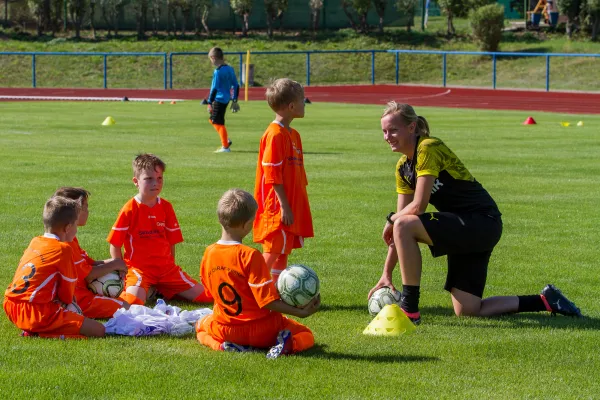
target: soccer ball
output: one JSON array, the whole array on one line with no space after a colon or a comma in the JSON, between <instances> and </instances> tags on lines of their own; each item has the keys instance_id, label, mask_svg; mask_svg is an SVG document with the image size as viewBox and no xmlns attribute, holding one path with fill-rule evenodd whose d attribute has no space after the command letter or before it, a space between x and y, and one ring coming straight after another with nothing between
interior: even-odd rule
<instances>
[{"instance_id":1,"label":"soccer ball","mask_svg":"<svg viewBox=\"0 0 600 400\"><path fill-rule=\"evenodd\" d=\"M388 287L382 287L374 292L371 296L368 301L368 308L369 312L372 316L376 316L383 308L385 305L392 304L398 304L401 299L401 293L397 291L394 291Z\"/></svg>"},{"instance_id":2,"label":"soccer ball","mask_svg":"<svg viewBox=\"0 0 600 400\"><path fill-rule=\"evenodd\" d=\"M79 305L74 301L73 302L67 305L66 310L76 313L80 315L83 315L83 312Z\"/></svg>"},{"instance_id":3,"label":"soccer ball","mask_svg":"<svg viewBox=\"0 0 600 400\"><path fill-rule=\"evenodd\" d=\"M121 293L123 291L124 285L123 281L117 271L113 271L92 281L88 284L88 288L95 294L113 298L117 298Z\"/></svg>"},{"instance_id":4,"label":"soccer ball","mask_svg":"<svg viewBox=\"0 0 600 400\"><path fill-rule=\"evenodd\" d=\"M280 275L277 282L277 288L281 298L287 304L297 307L302 307L308 304L313 298L319 294L320 290L320 284L319 279L314 270L304 265L296 264L298 265L291 265L284 270Z\"/></svg>"}]
</instances>

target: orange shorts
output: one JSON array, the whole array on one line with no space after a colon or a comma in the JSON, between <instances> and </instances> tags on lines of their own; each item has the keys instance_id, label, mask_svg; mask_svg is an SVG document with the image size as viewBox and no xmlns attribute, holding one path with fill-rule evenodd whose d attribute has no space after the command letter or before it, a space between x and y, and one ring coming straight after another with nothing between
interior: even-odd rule
<instances>
[{"instance_id":1,"label":"orange shorts","mask_svg":"<svg viewBox=\"0 0 600 400\"><path fill-rule=\"evenodd\" d=\"M19 328L30 333L37 333L41 336L50 337L56 337L60 336L71 337L81 337L80 332L85 317L74 312L68 311L57 303L32 303L5 299L3 306L8 318L12 322Z\"/></svg>"},{"instance_id":2,"label":"orange shorts","mask_svg":"<svg viewBox=\"0 0 600 400\"><path fill-rule=\"evenodd\" d=\"M283 230L279 230L270 234L262 241L263 253L269 253L289 255L294 248L303 248L304 239L303 237L292 234Z\"/></svg>"},{"instance_id":3,"label":"orange shorts","mask_svg":"<svg viewBox=\"0 0 600 400\"><path fill-rule=\"evenodd\" d=\"M108 297L95 295L87 289L77 288L75 292L75 296L78 304L82 310L85 317L92 318L111 318L118 309L122 307L123 303L123 300Z\"/></svg>"},{"instance_id":4,"label":"orange shorts","mask_svg":"<svg viewBox=\"0 0 600 400\"><path fill-rule=\"evenodd\" d=\"M214 339L219 342L227 341L245 346L252 346L258 348L268 348L275 345L277 336L280 331L286 329L292 333L292 337L301 333L306 333L310 335L312 343L307 347L307 343L303 343L302 348L297 348L294 342L294 352L306 349L314 344L314 337L311 330L305 326L276 312L272 312L267 317L238 325L231 325L223 324L215 320L212 315L205 317L200 323L196 325L197 332L205 332Z\"/></svg>"},{"instance_id":5,"label":"orange shorts","mask_svg":"<svg viewBox=\"0 0 600 400\"><path fill-rule=\"evenodd\" d=\"M156 268L148 268L142 269L135 267L129 267L126 279L126 288L133 286L141 287L148 293L150 286L154 286L157 291L162 294L165 298L169 299L182 292L192 288L199 283L192 278L177 265L173 264L174 265Z\"/></svg>"}]
</instances>

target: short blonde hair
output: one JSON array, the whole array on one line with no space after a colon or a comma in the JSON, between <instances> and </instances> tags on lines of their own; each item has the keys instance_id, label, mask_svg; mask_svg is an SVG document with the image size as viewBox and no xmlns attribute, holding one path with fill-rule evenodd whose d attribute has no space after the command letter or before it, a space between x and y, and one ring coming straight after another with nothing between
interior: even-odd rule
<instances>
[{"instance_id":1,"label":"short blonde hair","mask_svg":"<svg viewBox=\"0 0 600 400\"><path fill-rule=\"evenodd\" d=\"M281 78L272 82L267 89L266 94L266 98L269 105L273 111L277 111L291 103L298 100L304 100L304 89L301 84L288 78Z\"/></svg>"},{"instance_id":2,"label":"short blonde hair","mask_svg":"<svg viewBox=\"0 0 600 400\"><path fill-rule=\"evenodd\" d=\"M43 221L45 229L59 229L64 227L69 224L75 224L79 218L80 206L79 202L76 200L59 196L52 196L45 204L43 214Z\"/></svg>"},{"instance_id":3,"label":"short blonde hair","mask_svg":"<svg viewBox=\"0 0 600 400\"><path fill-rule=\"evenodd\" d=\"M88 199L91 193L83 188L79 187L62 187L57 189L54 195L71 199L79 201L80 206L83 205L84 201Z\"/></svg>"},{"instance_id":4,"label":"short blonde hair","mask_svg":"<svg viewBox=\"0 0 600 400\"><path fill-rule=\"evenodd\" d=\"M400 115L405 125L408 125L413 122L416 122L415 132L418 136L427 137L430 135L430 131L429 126L427 120L423 117L417 115L412 106L408 104L402 103L398 103L395 101L388 102L386 107L381 118L385 117L388 115Z\"/></svg>"},{"instance_id":5,"label":"short blonde hair","mask_svg":"<svg viewBox=\"0 0 600 400\"><path fill-rule=\"evenodd\" d=\"M166 165L160 158L153 154L147 153L137 155L132 164L134 176L137 178L146 170L151 170L155 171L158 167L163 173L165 171Z\"/></svg>"},{"instance_id":6,"label":"short blonde hair","mask_svg":"<svg viewBox=\"0 0 600 400\"><path fill-rule=\"evenodd\" d=\"M241 189L234 188L229 190L223 194L218 203L217 212L220 224L225 228L229 228L241 226L254 217L258 208L258 204L251 194Z\"/></svg>"},{"instance_id":7,"label":"short blonde hair","mask_svg":"<svg viewBox=\"0 0 600 400\"><path fill-rule=\"evenodd\" d=\"M212 47L214 48L211 48L208 54L209 57L215 57L215 59L222 60L224 59L224 54L221 48L217 47Z\"/></svg>"}]
</instances>

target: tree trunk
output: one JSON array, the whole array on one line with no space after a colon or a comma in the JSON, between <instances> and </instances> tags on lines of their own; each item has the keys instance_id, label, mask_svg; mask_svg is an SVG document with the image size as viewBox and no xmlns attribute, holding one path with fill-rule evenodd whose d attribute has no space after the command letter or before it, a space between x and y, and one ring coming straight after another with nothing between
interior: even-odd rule
<instances>
[{"instance_id":1,"label":"tree trunk","mask_svg":"<svg viewBox=\"0 0 600 400\"><path fill-rule=\"evenodd\" d=\"M201 21L205 31L207 35L210 35L210 31L208 26L207 21L209 13L209 7L206 7L206 5L202 13L202 17Z\"/></svg>"},{"instance_id":2,"label":"tree trunk","mask_svg":"<svg viewBox=\"0 0 600 400\"><path fill-rule=\"evenodd\" d=\"M600 27L600 15L595 15L594 17L593 15L592 30L592 35L591 37L592 41L596 41L597 39L598 31Z\"/></svg>"},{"instance_id":3,"label":"tree trunk","mask_svg":"<svg viewBox=\"0 0 600 400\"><path fill-rule=\"evenodd\" d=\"M273 21L271 15L267 14L266 23L267 21L267 36L270 38L274 37L273 36L273 30L272 23Z\"/></svg>"},{"instance_id":4,"label":"tree trunk","mask_svg":"<svg viewBox=\"0 0 600 400\"><path fill-rule=\"evenodd\" d=\"M320 10L316 9L318 10L312 10L311 14L312 16L312 26L313 32L316 32L318 30L319 24L320 14Z\"/></svg>"},{"instance_id":5,"label":"tree trunk","mask_svg":"<svg viewBox=\"0 0 600 400\"><path fill-rule=\"evenodd\" d=\"M447 29L447 33L449 36L453 36L455 33L455 29L453 23L453 16L451 11L448 11L447 23L448 23Z\"/></svg>"},{"instance_id":6,"label":"tree trunk","mask_svg":"<svg viewBox=\"0 0 600 400\"><path fill-rule=\"evenodd\" d=\"M342 1L342 6L343 10L349 21L351 25L352 29L356 30L354 31L359 31L358 27L354 20L354 19L349 11L348 12L347 6L344 1L343 3Z\"/></svg>"},{"instance_id":7,"label":"tree trunk","mask_svg":"<svg viewBox=\"0 0 600 400\"><path fill-rule=\"evenodd\" d=\"M96 40L96 30L94 22L95 12L95 8L96 6L95 1L91 1L93 2L90 2L90 23L92 30L93 36L93 40Z\"/></svg>"},{"instance_id":8,"label":"tree trunk","mask_svg":"<svg viewBox=\"0 0 600 400\"><path fill-rule=\"evenodd\" d=\"M246 37L248 35L249 25L249 15L248 13L244 13L243 17L242 30L242 36Z\"/></svg>"}]
</instances>

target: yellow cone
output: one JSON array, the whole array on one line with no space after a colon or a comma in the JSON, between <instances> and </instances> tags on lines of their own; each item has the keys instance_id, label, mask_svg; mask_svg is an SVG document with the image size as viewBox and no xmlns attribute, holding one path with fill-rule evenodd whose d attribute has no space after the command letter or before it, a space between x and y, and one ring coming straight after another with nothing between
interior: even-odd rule
<instances>
[{"instance_id":1,"label":"yellow cone","mask_svg":"<svg viewBox=\"0 0 600 400\"><path fill-rule=\"evenodd\" d=\"M106 126L114 125L116 123L114 119L110 116L108 116L101 125Z\"/></svg>"},{"instance_id":2,"label":"yellow cone","mask_svg":"<svg viewBox=\"0 0 600 400\"><path fill-rule=\"evenodd\" d=\"M396 303L391 305L386 305L370 323L362 333L366 335L389 336L399 336L403 334L408 334L413 333L416 329L415 325L410 320L404 313Z\"/></svg>"},{"instance_id":3,"label":"yellow cone","mask_svg":"<svg viewBox=\"0 0 600 400\"><path fill-rule=\"evenodd\" d=\"M584 126L584 122L583 121L579 121L577 124L578 127L582 127Z\"/></svg>"},{"instance_id":4,"label":"yellow cone","mask_svg":"<svg viewBox=\"0 0 600 400\"><path fill-rule=\"evenodd\" d=\"M561 124L560 122L561 126L566 127L570 126L570 123L568 122L561 122Z\"/></svg>"}]
</instances>

